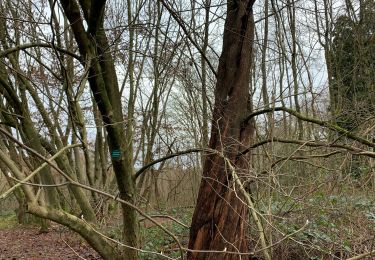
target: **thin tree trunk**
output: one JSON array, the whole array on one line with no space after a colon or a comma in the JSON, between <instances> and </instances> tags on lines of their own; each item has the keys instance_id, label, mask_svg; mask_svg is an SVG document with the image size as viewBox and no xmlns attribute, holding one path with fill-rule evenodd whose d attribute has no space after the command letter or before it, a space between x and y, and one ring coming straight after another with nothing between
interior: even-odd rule
<instances>
[{"instance_id":1,"label":"thin tree trunk","mask_svg":"<svg viewBox=\"0 0 375 260\"><path fill-rule=\"evenodd\" d=\"M288 0L288 10L292 42L291 43L291 52L292 50L291 59L292 70L293 82L293 94L295 106L296 111L299 113L301 112L301 108L299 102L299 92L298 81L297 54L297 43L296 34L295 9L296 9L294 1ZM298 138L301 140L303 137L303 124L301 119L297 119L298 129Z\"/></svg>"},{"instance_id":2,"label":"thin tree trunk","mask_svg":"<svg viewBox=\"0 0 375 260\"><path fill-rule=\"evenodd\" d=\"M206 0L204 4L205 6L205 18L204 35L204 39L201 58L202 84L202 147L207 147L208 143L208 114L209 116L208 109L207 76L206 65L206 61L204 55L207 55L209 29L209 27L210 21L209 23L210 6L211 2L210 0Z\"/></svg>"}]
</instances>

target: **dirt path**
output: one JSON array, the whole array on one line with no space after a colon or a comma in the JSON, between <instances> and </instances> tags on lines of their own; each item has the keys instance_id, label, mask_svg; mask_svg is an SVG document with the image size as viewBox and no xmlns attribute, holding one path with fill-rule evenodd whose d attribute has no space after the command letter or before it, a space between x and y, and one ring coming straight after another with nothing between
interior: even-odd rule
<instances>
[{"instance_id":1,"label":"dirt path","mask_svg":"<svg viewBox=\"0 0 375 260\"><path fill-rule=\"evenodd\" d=\"M15 227L10 229L0 230L0 260L11 259L17 260L22 259L33 260L56 259L101 259L97 253L92 249L81 239L75 234L66 230L59 229L58 227L54 228L48 233L39 234L38 228L28 227Z\"/></svg>"}]
</instances>

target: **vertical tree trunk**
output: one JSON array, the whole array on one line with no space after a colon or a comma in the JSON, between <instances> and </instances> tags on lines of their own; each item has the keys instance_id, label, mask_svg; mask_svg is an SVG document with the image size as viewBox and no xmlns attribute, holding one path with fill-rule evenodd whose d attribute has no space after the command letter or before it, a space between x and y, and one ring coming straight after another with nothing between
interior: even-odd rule
<instances>
[{"instance_id":1,"label":"vertical tree trunk","mask_svg":"<svg viewBox=\"0 0 375 260\"><path fill-rule=\"evenodd\" d=\"M294 99L295 109L298 113L301 113L301 108L299 102L299 90L298 81L297 54L297 43L296 34L295 9L296 11L295 3L294 1L288 0L288 11L289 19L291 34L292 41L291 52L291 64L292 68L293 84L293 95ZM301 119L297 119L298 129L298 139L303 139L303 124Z\"/></svg>"},{"instance_id":2,"label":"vertical tree trunk","mask_svg":"<svg viewBox=\"0 0 375 260\"><path fill-rule=\"evenodd\" d=\"M248 158L238 157L239 150L251 142L253 131L253 127L251 122L244 124L244 119L251 110L251 97L249 92L250 72L252 64L252 49L254 34L254 24L252 7L254 0L228 1L222 54L219 62L218 75L215 93L215 103L209 147L223 154L206 154L204 162L203 177L200 188L196 207L193 217L190 233L189 249L198 250L223 250L244 252L248 251L248 244L245 238L248 215L248 208L241 200L241 195L233 191L232 175L226 160L230 161L235 167L238 175L245 173L248 166ZM188 252L188 259L239 259L237 254Z\"/></svg>"},{"instance_id":3,"label":"vertical tree trunk","mask_svg":"<svg viewBox=\"0 0 375 260\"><path fill-rule=\"evenodd\" d=\"M210 8L211 0L206 0L204 4L205 8L205 14L204 35L203 46L202 50L201 61L202 86L202 147L207 147L208 143L208 119L209 115L208 110L208 105L207 80L206 61L204 55L207 55L207 51L209 42L208 41L210 20Z\"/></svg>"}]
</instances>

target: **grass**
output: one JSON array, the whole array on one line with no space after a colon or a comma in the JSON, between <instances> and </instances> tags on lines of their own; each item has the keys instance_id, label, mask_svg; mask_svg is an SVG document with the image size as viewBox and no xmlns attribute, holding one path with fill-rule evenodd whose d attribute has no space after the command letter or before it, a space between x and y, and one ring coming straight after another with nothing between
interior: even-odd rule
<instances>
[{"instance_id":1,"label":"grass","mask_svg":"<svg viewBox=\"0 0 375 260\"><path fill-rule=\"evenodd\" d=\"M18 220L16 214L13 212L8 212L8 213L1 215L0 216L0 230L9 229L10 229L19 225L18 222Z\"/></svg>"}]
</instances>

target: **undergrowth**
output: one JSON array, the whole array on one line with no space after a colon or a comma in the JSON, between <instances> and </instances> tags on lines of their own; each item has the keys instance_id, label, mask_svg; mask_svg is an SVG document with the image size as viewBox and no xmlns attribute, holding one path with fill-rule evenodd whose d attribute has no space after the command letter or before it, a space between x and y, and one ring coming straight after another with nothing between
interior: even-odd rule
<instances>
[{"instance_id":1,"label":"undergrowth","mask_svg":"<svg viewBox=\"0 0 375 260\"><path fill-rule=\"evenodd\" d=\"M14 211L9 211L11 212L3 212L0 216L0 230L6 229L10 229L19 226L17 217Z\"/></svg>"}]
</instances>

